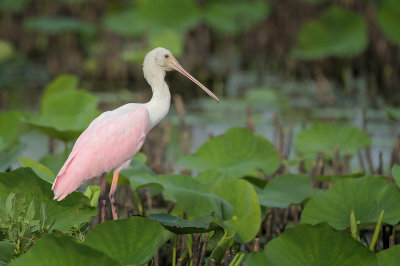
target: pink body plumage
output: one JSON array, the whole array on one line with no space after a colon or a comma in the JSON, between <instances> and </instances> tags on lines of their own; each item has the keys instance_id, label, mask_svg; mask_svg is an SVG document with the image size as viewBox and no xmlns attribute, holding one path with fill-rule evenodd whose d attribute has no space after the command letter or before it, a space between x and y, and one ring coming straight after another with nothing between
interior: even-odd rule
<instances>
[{"instance_id":1,"label":"pink body plumage","mask_svg":"<svg viewBox=\"0 0 400 266\"><path fill-rule=\"evenodd\" d=\"M78 188L81 184L90 179L112 170L120 170L128 167L133 157L141 148L144 142L149 129L149 117L148 112L145 106L136 104L127 104L117 109L104 113L95 119L89 126L80 136L76 142L67 160L61 169L52 187L55 195L54 199L61 200Z\"/></svg>"}]
</instances>

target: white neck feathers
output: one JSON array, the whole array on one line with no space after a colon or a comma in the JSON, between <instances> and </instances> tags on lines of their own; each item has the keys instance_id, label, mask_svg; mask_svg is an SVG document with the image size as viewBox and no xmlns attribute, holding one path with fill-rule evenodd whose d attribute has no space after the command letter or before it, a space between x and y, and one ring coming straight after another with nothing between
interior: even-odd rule
<instances>
[{"instance_id":1,"label":"white neck feathers","mask_svg":"<svg viewBox=\"0 0 400 266\"><path fill-rule=\"evenodd\" d=\"M164 79L165 77L165 70L160 67L156 62L154 57L149 56L150 54L144 60L143 68L144 76L147 81L150 85L152 89L153 95L150 101L144 105L148 111L150 120L149 129L150 130L160 122L167 114L169 110L171 97L169 89Z\"/></svg>"}]
</instances>

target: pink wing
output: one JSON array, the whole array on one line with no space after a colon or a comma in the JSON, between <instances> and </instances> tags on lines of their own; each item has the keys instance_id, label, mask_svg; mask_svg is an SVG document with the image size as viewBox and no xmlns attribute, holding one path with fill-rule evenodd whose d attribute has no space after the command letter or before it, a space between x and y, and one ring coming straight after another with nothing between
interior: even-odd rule
<instances>
[{"instance_id":1,"label":"pink wing","mask_svg":"<svg viewBox=\"0 0 400 266\"><path fill-rule=\"evenodd\" d=\"M128 166L133 156L139 151L143 144L147 135L149 126L149 116L146 108L142 106L133 111L126 108L119 108L113 111L104 113L93 121L77 140L67 160L64 164L57 176L52 188L55 195L54 199L61 200L78 188L83 183L87 180L115 169L120 170Z\"/></svg>"}]
</instances>

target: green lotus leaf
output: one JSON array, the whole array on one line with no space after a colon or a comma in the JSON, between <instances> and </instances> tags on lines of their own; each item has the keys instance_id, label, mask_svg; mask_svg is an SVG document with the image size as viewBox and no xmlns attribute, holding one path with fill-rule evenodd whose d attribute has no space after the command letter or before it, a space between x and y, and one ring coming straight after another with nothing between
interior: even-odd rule
<instances>
[{"instance_id":1,"label":"green lotus leaf","mask_svg":"<svg viewBox=\"0 0 400 266\"><path fill-rule=\"evenodd\" d=\"M379 9L377 16L378 24L388 39L395 44L400 45L400 30L399 26L400 22L400 2L396 0L385 0Z\"/></svg>"},{"instance_id":2,"label":"green lotus leaf","mask_svg":"<svg viewBox=\"0 0 400 266\"><path fill-rule=\"evenodd\" d=\"M180 164L187 168L199 171L212 170L216 170L230 177L235 177L239 178L244 176L251 171L255 169L260 169L266 174L271 174L277 170L280 164L279 157L274 147L268 140L261 136L255 134L247 129L239 128L234 128L229 130L224 134L211 139L206 142L200 147L196 153L182 157L179 161Z\"/></svg>"},{"instance_id":3,"label":"green lotus leaf","mask_svg":"<svg viewBox=\"0 0 400 266\"><path fill-rule=\"evenodd\" d=\"M47 235L34 242L35 243L32 248L25 254L8 264L16 266L18 265L45 266L69 266L73 265L79 266L94 265L92 266L103 265L120 265L118 262L113 260L105 254L78 242L69 237L52 235Z\"/></svg>"},{"instance_id":4,"label":"green lotus leaf","mask_svg":"<svg viewBox=\"0 0 400 266\"><path fill-rule=\"evenodd\" d=\"M370 137L360 129L356 127L347 125L337 125L326 123L317 123L303 131L297 136L295 144L297 152L302 155L316 155L320 152L323 152L326 157L333 157L337 149L340 149L340 154L343 155L347 153L351 155L355 154L359 149L367 147L370 145L371 141Z\"/></svg>"},{"instance_id":5,"label":"green lotus leaf","mask_svg":"<svg viewBox=\"0 0 400 266\"><path fill-rule=\"evenodd\" d=\"M356 179L344 179L336 183L325 193L315 196L309 200L304 209L302 215L302 223L315 224L322 222L328 222L334 228L340 230L347 229L350 225L350 215L353 209L355 215L356 221L366 224L371 223L377 223L380 213L384 210L383 222L394 225L400 221L400 192L396 186L392 183L388 183L377 177L367 176Z\"/></svg>"},{"instance_id":6,"label":"green lotus leaf","mask_svg":"<svg viewBox=\"0 0 400 266\"><path fill-rule=\"evenodd\" d=\"M3 151L14 146L18 144L19 136L23 133L24 129L24 125L21 120L23 116L23 113L19 111L8 111L0 113L0 151Z\"/></svg>"},{"instance_id":7,"label":"green lotus leaf","mask_svg":"<svg viewBox=\"0 0 400 266\"><path fill-rule=\"evenodd\" d=\"M42 102L40 116L32 116L26 119L26 122L52 137L65 141L69 141L77 138L87 127L93 119L97 117L100 113L96 107L98 102L97 97L90 93L82 90L67 89L47 94Z\"/></svg>"},{"instance_id":8,"label":"green lotus leaf","mask_svg":"<svg viewBox=\"0 0 400 266\"><path fill-rule=\"evenodd\" d=\"M267 207L272 207L285 208L292 204L298 204L302 202L306 199L313 197L319 190L310 188L312 181L310 177L305 175L285 174L274 178L268 182L264 189L258 191L258 198L261 205Z\"/></svg>"},{"instance_id":9,"label":"green lotus leaf","mask_svg":"<svg viewBox=\"0 0 400 266\"><path fill-rule=\"evenodd\" d=\"M228 220L224 222L228 227L233 229L236 234L235 239L241 243L246 243L255 237L259 229L261 221L261 213L257 195L252 185L245 180L235 179L231 179L227 180L222 180L217 182L211 186L211 191L228 201L233 207L233 216Z\"/></svg>"},{"instance_id":10,"label":"green lotus leaf","mask_svg":"<svg viewBox=\"0 0 400 266\"><path fill-rule=\"evenodd\" d=\"M260 252L255 252L248 254L248 256L246 258L245 265L248 266L271 266L273 265L267 258L264 254L263 252L259 251Z\"/></svg>"},{"instance_id":11,"label":"green lotus leaf","mask_svg":"<svg viewBox=\"0 0 400 266\"><path fill-rule=\"evenodd\" d=\"M324 58L330 56L345 57L356 56L363 52L367 44L367 24L361 16L343 8L333 6L323 11L320 18L311 21L302 26L297 39L297 43L292 53L294 57L308 60Z\"/></svg>"},{"instance_id":12,"label":"green lotus leaf","mask_svg":"<svg viewBox=\"0 0 400 266\"><path fill-rule=\"evenodd\" d=\"M263 20L266 19L269 13L269 6L267 2L263 1L254 1L250 2L246 1L216 1L211 3L204 12L203 17L206 24L219 33L226 34L236 34L247 30L259 23Z\"/></svg>"},{"instance_id":13,"label":"green lotus leaf","mask_svg":"<svg viewBox=\"0 0 400 266\"><path fill-rule=\"evenodd\" d=\"M180 33L197 24L200 18L199 10L193 1L179 0L172 0L168 1L158 0L152 1L145 1L138 3L137 8L120 11L107 15L103 21L106 28L111 31L125 37L136 37L145 34L154 34L162 32L166 30L173 30ZM179 9L175 7L179 5Z\"/></svg>"},{"instance_id":14,"label":"green lotus leaf","mask_svg":"<svg viewBox=\"0 0 400 266\"><path fill-rule=\"evenodd\" d=\"M47 223L49 226L54 220L53 230L56 229L62 231L66 231L75 225L79 226L84 223L87 223L92 216L96 215L97 211L88 205L88 200L82 193L76 192L71 193L67 198L60 202L53 200L54 195L50 183L45 181L39 177L29 168L19 168L13 171L4 173L0 173L0 196L4 201L10 193L21 193L25 198L26 202L31 202L34 198L35 206L35 212L38 216L40 213L40 205L42 201L45 205L46 209Z\"/></svg>"},{"instance_id":15,"label":"green lotus leaf","mask_svg":"<svg viewBox=\"0 0 400 266\"><path fill-rule=\"evenodd\" d=\"M392 177L393 177L398 187L400 187L400 167L399 165L395 165L392 167L391 174L392 172Z\"/></svg>"},{"instance_id":16,"label":"green lotus leaf","mask_svg":"<svg viewBox=\"0 0 400 266\"><path fill-rule=\"evenodd\" d=\"M0 241L0 265L5 265L10 262L14 254L14 250L15 246L14 244L10 242Z\"/></svg>"},{"instance_id":17,"label":"green lotus leaf","mask_svg":"<svg viewBox=\"0 0 400 266\"><path fill-rule=\"evenodd\" d=\"M396 245L388 249L381 251L376 254L376 258L377 256L379 266L396 266L400 260L400 245Z\"/></svg>"},{"instance_id":18,"label":"green lotus leaf","mask_svg":"<svg viewBox=\"0 0 400 266\"><path fill-rule=\"evenodd\" d=\"M86 237L84 244L106 254L111 258L123 265L144 264L148 262L156 252L160 246L164 244L172 235L159 223L151 219L143 217L129 217L131 218L108 221L98 225L90 231Z\"/></svg>"},{"instance_id":19,"label":"green lotus leaf","mask_svg":"<svg viewBox=\"0 0 400 266\"><path fill-rule=\"evenodd\" d=\"M325 223L313 226L309 225L298 225L288 229L281 235L267 244L264 250L264 254L272 265L289 266L295 265L300 266L316 266L345 265L349 266L354 265L377 265L377 261L373 252L359 242L350 237L347 233L334 230Z\"/></svg>"},{"instance_id":20,"label":"green lotus leaf","mask_svg":"<svg viewBox=\"0 0 400 266\"><path fill-rule=\"evenodd\" d=\"M51 170L42 164L33 160L28 158L24 158L20 157L18 161L21 167L27 167L31 168L36 175L46 181L52 184L53 183L56 176L54 174Z\"/></svg>"}]
</instances>

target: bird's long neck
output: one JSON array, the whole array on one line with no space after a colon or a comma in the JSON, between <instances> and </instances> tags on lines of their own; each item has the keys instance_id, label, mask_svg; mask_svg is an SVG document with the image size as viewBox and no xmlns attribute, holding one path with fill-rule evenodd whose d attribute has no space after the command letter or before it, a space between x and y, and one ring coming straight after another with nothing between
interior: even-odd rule
<instances>
[{"instance_id":1,"label":"bird's long neck","mask_svg":"<svg viewBox=\"0 0 400 266\"><path fill-rule=\"evenodd\" d=\"M152 89L153 95L150 101L145 104L149 114L150 123L149 124L149 131L160 122L167 114L169 110L170 106L170 101L171 97L169 89L164 79L165 77L165 71L162 70L158 71L153 69L150 73L146 73L146 70L144 69L146 79L150 85Z\"/></svg>"}]
</instances>

